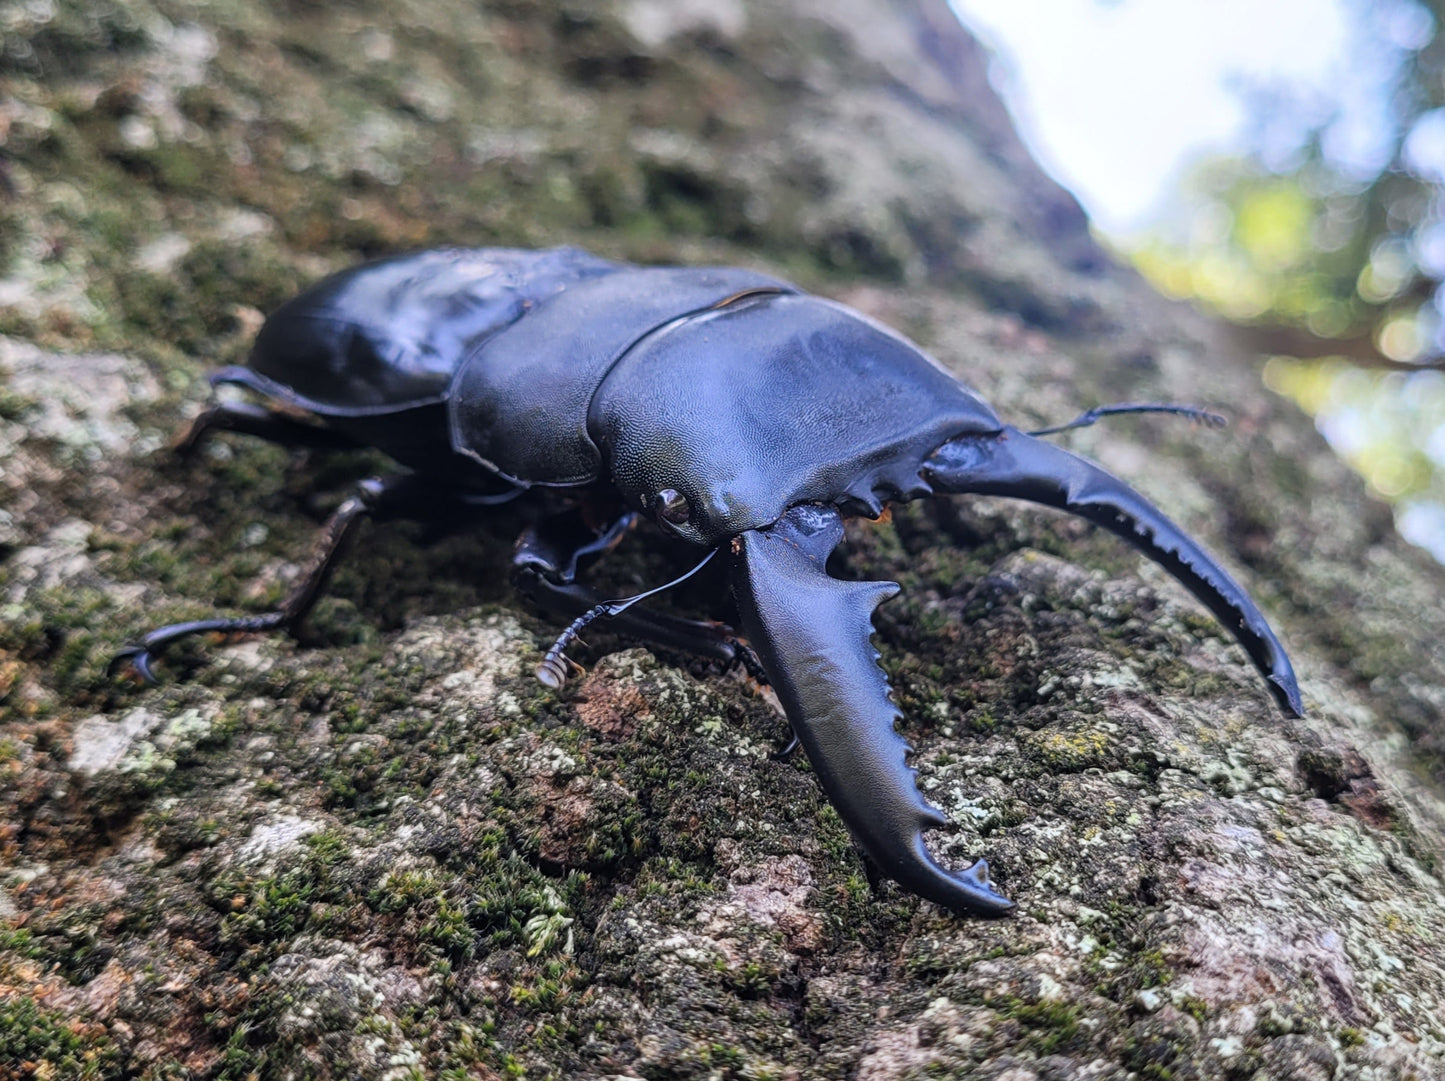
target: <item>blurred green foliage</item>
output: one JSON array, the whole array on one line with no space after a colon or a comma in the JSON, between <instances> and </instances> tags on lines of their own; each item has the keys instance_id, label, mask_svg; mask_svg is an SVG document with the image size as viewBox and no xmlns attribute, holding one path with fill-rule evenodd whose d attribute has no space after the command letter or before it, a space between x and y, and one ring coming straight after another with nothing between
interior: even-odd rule
<instances>
[{"instance_id":1,"label":"blurred green foliage","mask_svg":"<svg viewBox=\"0 0 1445 1081\"><path fill-rule=\"evenodd\" d=\"M1261 133L1248 156L1211 161L1196 171L1183 194L1187 211L1176 224L1144 239L1131 254L1140 267L1163 291L1200 302L1240 325L1244 343L1266 357L1265 382L1312 412L1325 435L1382 496L1395 502L1401 532L1445 561L1445 304L1445 42L1445 0L1354 0L1352 78L1364 71L1329 108L1262 92L1256 101Z\"/></svg>"}]
</instances>

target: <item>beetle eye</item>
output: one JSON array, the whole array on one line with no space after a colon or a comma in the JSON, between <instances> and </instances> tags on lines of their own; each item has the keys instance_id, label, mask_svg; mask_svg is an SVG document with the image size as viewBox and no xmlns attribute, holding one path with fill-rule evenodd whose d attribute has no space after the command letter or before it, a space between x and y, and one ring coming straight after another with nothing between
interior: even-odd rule
<instances>
[{"instance_id":1,"label":"beetle eye","mask_svg":"<svg viewBox=\"0 0 1445 1081\"><path fill-rule=\"evenodd\" d=\"M655 502L655 509L658 517L669 524L678 526L687 524L691 514L691 508L686 498L679 491L669 488L658 492Z\"/></svg>"}]
</instances>

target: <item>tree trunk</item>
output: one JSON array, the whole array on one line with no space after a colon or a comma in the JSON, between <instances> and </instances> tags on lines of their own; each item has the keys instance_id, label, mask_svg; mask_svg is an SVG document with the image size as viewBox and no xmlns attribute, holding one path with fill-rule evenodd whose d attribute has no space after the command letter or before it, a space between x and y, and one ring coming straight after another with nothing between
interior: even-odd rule
<instances>
[{"instance_id":1,"label":"tree trunk","mask_svg":"<svg viewBox=\"0 0 1445 1081\"><path fill-rule=\"evenodd\" d=\"M1445 1077L1445 893L1437 876L1445 827L1445 624L1441 568L1396 537L1388 514L1212 320L1158 296L1093 241L1079 206L1030 161L986 79L986 57L940 0L672 0L214 4L121 0L107 5L13 5L0 23L0 441L1 446L0 853L0 1078L21 1077L1226 1078ZM1150 495L1229 566L1269 614L1301 672L1308 716L1284 721L1224 630L1164 575L1082 521L983 497L907 505L883 522L850 524L839 575L902 583L875 623L924 794L952 820L928 839L953 867L985 854L1019 914L996 923L964 920L886 884L876 892L804 761L769 759L786 726L769 700L736 674L597 634L577 656L591 672L556 694L530 676L559 627L507 590L508 549L524 513L506 507L472 534L437 541L400 525L370 529L301 639L204 643L166 655L153 690L106 676L109 656L157 623L266 608L282 594L337 493L385 463L364 453L303 458L239 437L181 464L163 446L205 395L204 372L241 359L262 313L320 274L372 254L441 244L582 245L614 259L756 266L858 307L916 339L1022 428L1116 399L1199 401L1235 418L1223 433L1139 417L1063 437ZM638 532L595 571L604 589L626 592L667 580L682 557ZM726 616L720 578L677 595L678 610Z\"/></svg>"}]
</instances>

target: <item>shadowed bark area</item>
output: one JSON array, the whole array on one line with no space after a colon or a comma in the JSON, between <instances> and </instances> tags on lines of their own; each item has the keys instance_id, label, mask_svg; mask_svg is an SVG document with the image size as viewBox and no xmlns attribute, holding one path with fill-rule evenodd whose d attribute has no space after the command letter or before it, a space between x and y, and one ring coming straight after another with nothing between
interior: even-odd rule
<instances>
[{"instance_id":1,"label":"shadowed bark area","mask_svg":"<svg viewBox=\"0 0 1445 1081\"><path fill-rule=\"evenodd\" d=\"M1438 877L1445 826L1445 622L1441 569L1396 537L1388 514L1212 322L1156 295L1091 241L1080 208L1029 161L986 81L986 57L936 0L306 3L113 2L0 8L0 862L0 1077L379 1077L1421 1079L1445 1074L1445 895ZM1061 437L1147 493L1226 564L1269 616L1300 670L1307 717L1286 722L1226 632L1169 578L1087 523L1016 503L973 497L900 507L887 522L851 524L833 568L840 578L901 583L874 623L923 794L952 824L928 835L939 862L957 869L984 855L1019 915L997 922L965 921L890 886L876 894L805 762L771 762L782 718L738 676L597 633L585 677L554 694L530 676L559 627L514 600L505 573L524 512L506 507L469 534L438 539L402 525L370 530L298 643L264 638L176 649L154 690L111 682L105 662L125 642L158 623L269 608L299 573L311 536L354 481L384 464L365 453L295 455L238 437L182 464L164 446L204 397L203 373L242 359L263 313L324 272L385 252L442 244L582 245L610 259L744 265L855 305L915 338L1025 430L1108 400L1188 400L1232 414L1223 433L1145 417ZM620 596L677 575L682 556L639 532L593 572L602 589ZM705 575L672 598L681 613L726 615L721 578Z\"/></svg>"}]
</instances>

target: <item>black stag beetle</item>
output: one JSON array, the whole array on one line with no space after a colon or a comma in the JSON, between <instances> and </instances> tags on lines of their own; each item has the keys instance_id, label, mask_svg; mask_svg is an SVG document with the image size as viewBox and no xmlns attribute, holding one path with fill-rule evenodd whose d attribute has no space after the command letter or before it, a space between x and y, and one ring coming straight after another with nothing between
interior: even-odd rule
<instances>
[{"instance_id":1,"label":"black stag beetle","mask_svg":"<svg viewBox=\"0 0 1445 1081\"><path fill-rule=\"evenodd\" d=\"M241 431L296 447L378 447L411 471L365 484L329 520L313 567L278 611L164 626L118 656L150 681L154 656L189 634L293 629L312 606L342 545L361 518L451 518L541 489L601 490L620 509L612 523L595 528L567 509L524 531L514 557L515 582L546 608L576 616L537 669L542 683L560 687L570 668L564 650L587 622L608 617L621 634L737 664L772 685L824 789L873 870L932 901L962 913L998 917L1015 907L990 884L985 860L957 873L937 864L922 834L948 820L920 796L872 637L872 611L899 588L893 583L836 580L824 570L848 514L878 518L886 503L945 493L978 493L1027 499L1079 515L1127 540L1191 590L1238 639L1287 715L1301 715L1300 693L1288 657L1251 599L1210 556L1137 492L1098 466L1036 438L1072 425L1027 434L1002 422L982 399L909 341L855 311L749 269L631 267L574 250L432 250L373 263L328 278L277 310L262 327L247 366L223 369L212 381L246 388L263 402L213 401L179 444L190 449L213 430ZM683 579L715 557L725 561L745 641L726 625L634 610L633 604L676 583L610 603L577 580L579 568L616 544L640 516L708 553ZM1107 412L1162 410L1202 415L1186 406L1120 405L1086 413L1075 426Z\"/></svg>"}]
</instances>

